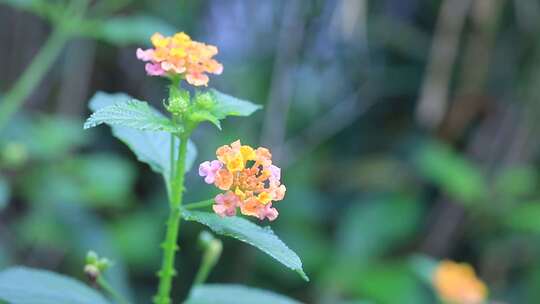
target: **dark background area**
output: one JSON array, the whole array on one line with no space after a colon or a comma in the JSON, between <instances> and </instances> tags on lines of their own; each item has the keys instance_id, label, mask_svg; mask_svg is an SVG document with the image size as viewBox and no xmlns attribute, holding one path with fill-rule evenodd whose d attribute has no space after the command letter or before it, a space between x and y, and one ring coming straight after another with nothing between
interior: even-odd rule
<instances>
[{"instance_id":1,"label":"dark background area","mask_svg":"<svg viewBox=\"0 0 540 304\"><path fill-rule=\"evenodd\" d=\"M196 163L212 158L216 148L240 138L246 144L271 148L288 190L286 199L278 205L280 217L271 224L276 233L301 257L311 282L307 283L255 249L233 240L224 239L224 254L208 280L214 282L242 283L279 292L308 303L434 303L434 292L416 274L409 258L418 254L470 263L490 288L490 298L503 303L540 303L540 193L538 187L538 144L540 77L540 2L531 0L422 1L418 0L236 1L129 1L115 10L113 16L149 15L198 40L218 46L224 74L211 77L210 85L224 92L265 106L252 117L226 119L221 132L207 123L192 136L199 152ZM96 91L124 92L159 107L167 93L165 80L144 75L144 64L135 58L135 48L147 46L149 41L114 43L101 39L77 38L71 40L0 136L0 258L0 267L16 263L54 270L83 279L82 267L86 250L93 249L116 262L109 274L111 281L138 303L147 303L155 290L167 205L163 181L110 134L107 126L83 132L82 123L89 114L87 102ZM0 103L51 33L51 25L43 18L11 1L0 1ZM182 223L174 293L178 297L185 295L201 259L196 240L201 227L192 223ZM186 202L204 200L215 194L192 169L187 178ZM149 24L139 24L132 31L150 30ZM122 26L119 35L131 28Z\"/></svg>"}]
</instances>

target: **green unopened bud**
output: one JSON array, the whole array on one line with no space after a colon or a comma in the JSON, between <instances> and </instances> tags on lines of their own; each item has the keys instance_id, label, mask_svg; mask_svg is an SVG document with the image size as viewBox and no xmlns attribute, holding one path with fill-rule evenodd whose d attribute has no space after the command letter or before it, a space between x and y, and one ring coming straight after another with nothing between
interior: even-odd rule
<instances>
[{"instance_id":1,"label":"green unopened bud","mask_svg":"<svg viewBox=\"0 0 540 304\"><path fill-rule=\"evenodd\" d=\"M104 271L110 267L111 266L111 262L106 258L102 258L97 261L96 266L97 266L99 270Z\"/></svg>"},{"instance_id":2,"label":"green unopened bud","mask_svg":"<svg viewBox=\"0 0 540 304\"><path fill-rule=\"evenodd\" d=\"M112 263L106 258L101 258L93 251L88 251L86 258L86 264L84 268L84 273L88 276L90 280L94 281L106 270L110 267Z\"/></svg>"},{"instance_id":3,"label":"green unopened bud","mask_svg":"<svg viewBox=\"0 0 540 304\"><path fill-rule=\"evenodd\" d=\"M196 95L195 101L198 107L202 108L203 109L208 110L212 109L215 105L215 100L213 94L209 92L204 92L206 93L200 93Z\"/></svg>"},{"instance_id":4,"label":"green unopened bud","mask_svg":"<svg viewBox=\"0 0 540 304\"><path fill-rule=\"evenodd\" d=\"M174 87L170 87L170 94L169 98L168 103L165 104L165 108L174 115L179 115L185 112L188 108L190 101L190 95L189 91L188 91Z\"/></svg>"},{"instance_id":5,"label":"green unopened bud","mask_svg":"<svg viewBox=\"0 0 540 304\"><path fill-rule=\"evenodd\" d=\"M88 251L87 255L86 256L86 264L93 264L97 263L98 259L98 256L96 252L92 251Z\"/></svg>"}]
</instances>

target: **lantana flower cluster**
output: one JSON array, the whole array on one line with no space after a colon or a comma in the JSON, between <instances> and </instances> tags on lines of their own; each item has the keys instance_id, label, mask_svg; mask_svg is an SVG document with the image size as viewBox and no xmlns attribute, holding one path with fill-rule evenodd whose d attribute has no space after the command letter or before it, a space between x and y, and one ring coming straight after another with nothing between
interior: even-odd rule
<instances>
[{"instance_id":1,"label":"lantana flower cluster","mask_svg":"<svg viewBox=\"0 0 540 304\"><path fill-rule=\"evenodd\" d=\"M214 212L223 217L228 216L235 216L238 207L243 215L253 216L263 220L267 218L271 221L275 220L279 213L273 206L273 202L279 201L284 198L286 187L280 183L281 169L272 164L272 155L268 149L261 147L254 149L248 145L244 145L238 140L229 145L222 146L216 150L217 160L205 161L199 165L199 174L207 184L213 184L224 192L215 197L213 208Z\"/></svg>"},{"instance_id":2,"label":"lantana flower cluster","mask_svg":"<svg viewBox=\"0 0 540 304\"><path fill-rule=\"evenodd\" d=\"M156 33L150 38L154 48L144 50L139 48L136 52L137 58L146 62L145 68L148 75L153 76L167 76L180 75L185 78L188 83L195 86L207 86L210 77L205 73L221 74L223 70L223 66L217 61L212 58L218 53L217 47L192 40L187 34L181 32L167 38L160 33Z\"/></svg>"},{"instance_id":3,"label":"lantana flower cluster","mask_svg":"<svg viewBox=\"0 0 540 304\"><path fill-rule=\"evenodd\" d=\"M446 260L441 262L440 262L434 273L433 279L433 283L440 297L445 303L468 304L480 304L485 302L488 291L486 285L477 277L473 268L469 265L465 263L458 263Z\"/></svg>"}]
</instances>

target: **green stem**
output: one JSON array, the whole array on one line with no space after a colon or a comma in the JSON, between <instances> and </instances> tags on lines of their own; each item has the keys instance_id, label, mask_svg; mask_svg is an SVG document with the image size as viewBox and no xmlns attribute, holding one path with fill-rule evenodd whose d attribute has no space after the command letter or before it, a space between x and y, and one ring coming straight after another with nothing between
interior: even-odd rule
<instances>
[{"instance_id":1,"label":"green stem","mask_svg":"<svg viewBox=\"0 0 540 304\"><path fill-rule=\"evenodd\" d=\"M128 301L109 284L103 277L103 275L100 275L97 279L98 284L104 291L110 295L117 304L129 304L129 301Z\"/></svg>"},{"instance_id":2,"label":"green stem","mask_svg":"<svg viewBox=\"0 0 540 304\"><path fill-rule=\"evenodd\" d=\"M169 155L170 153L169 166L170 174L164 178L169 202L170 205L172 201L172 189L171 191L172 182L174 179L176 169L175 166L175 148L176 146L175 135L171 133L170 136L170 148Z\"/></svg>"},{"instance_id":3,"label":"green stem","mask_svg":"<svg viewBox=\"0 0 540 304\"><path fill-rule=\"evenodd\" d=\"M159 304L171 304L170 294L173 278L176 274L174 267L175 254L178 249L177 240L180 222L180 209L182 202L184 187L185 163L187 151L187 145L189 134L183 134L180 137L180 143L178 152L178 156L176 164L176 171L170 187L171 191L170 212L167 224L167 228L165 240L162 245L163 251L163 257L161 269L158 273L159 279L158 293L154 298L154 303ZM174 144L173 139L170 144Z\"/></svg>"},{"instance_id":4,"label":"green stem","mask_svg":"<svg viewBox=\"0 0 540 304\"><path fill-rule=\"evenodd\" d=\"M197 285L203 284L206 280L210 272L217 262L218 261L222 251L222 244L220 240L214 239L206 246L202 260L201 265L198 271L194 280L194 286Z\"/></svg>"},{"instance_id":5,"label":"green stem","mask_svg":"<svg viewBox=\"0 0 540 304\"><path fill-rule=\"evenodd\" d=\"M214 199L210 199L206 200L188 204L184 206L184 209L190 210L193 209L197 209L206 207L211 205L214 204Z\"/></svg>"},{"instance_id":6,"label":"green stem","mask_svg":"<svg viewBox=\"0 0 540 304\"><path fill-rule=\"evenodd\" d=\"M20 108L22 104L34 90L60 53L71 35L61 26L57 26L38 53L12 88L6 93L0 106L0 130L7 124L11 116Z\"/></svg>"}]
</instances>

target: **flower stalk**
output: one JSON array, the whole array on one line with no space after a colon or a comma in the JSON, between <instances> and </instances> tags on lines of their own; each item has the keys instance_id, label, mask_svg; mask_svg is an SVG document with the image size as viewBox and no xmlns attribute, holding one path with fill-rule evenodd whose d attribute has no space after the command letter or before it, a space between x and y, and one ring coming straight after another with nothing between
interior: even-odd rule
<instances>
[{"instance_id":1,"label":"flower stalk","mask_svg":"<svg viewBox=\"0 0 540 304\"><path fill-rule=\"evenodd\" d=\"M223 246L221 241L213 237L209 232L203 231L199 237L199 243L202 245L204 252L201 263L201 265L198 271L194 280L193 287L197 285L203 284L206 280L210 272L217 263L221 255L222 250Z\"/></svg>"},{"instance_id":2,"label":"flower stalk","mask_svg":"<svg viewBox=\"0 0 540 304\"><path fill-rule=\"evenodd\" d=\"M183 133L171 136L171 170L171 177L168 183L170 213L166 225L166 233L165 240L162 244L163 256L161 269L158 273L159 283L157 295L154 298L154 303L159 304L170 304L171 300L170 296L173 278L177 273L174 266L175 255L179 248L177 242L181 218L180 209L182 205L184 188L185 165L186 161L188 141L191 132L184 129ZM176 140L180 140L176 159L175 154ZM178 86L178 82L174 80L172 86ZM178 117L174 117L174 121L178 121ZM175 91L171 88L171 94Z\"/></svg>"},{"instance_id":3,"label":"flower stalk","mask_svg":"<svg viewBox=\"0 0 540 304\"><path fill-rule=\"evenodd\" d=\"M198 209L208 207L213 205L215 201L215 199L211 198L213 199L210 199L189 204L184 206L184 209L190 210L194 209Z\"/></svg>"},{"instance_id":4,"label":"flower stalk","mask_svg":"<svg viewBox=\"0 0 540 304\"><path fill-rule=\"evenodd\" d=\"M110 295L113 300L118 304L129 304L129 301L127 300L111 286L103 276L99 276L96 281L100 288Z\"/></svg>"}]
</instances>

